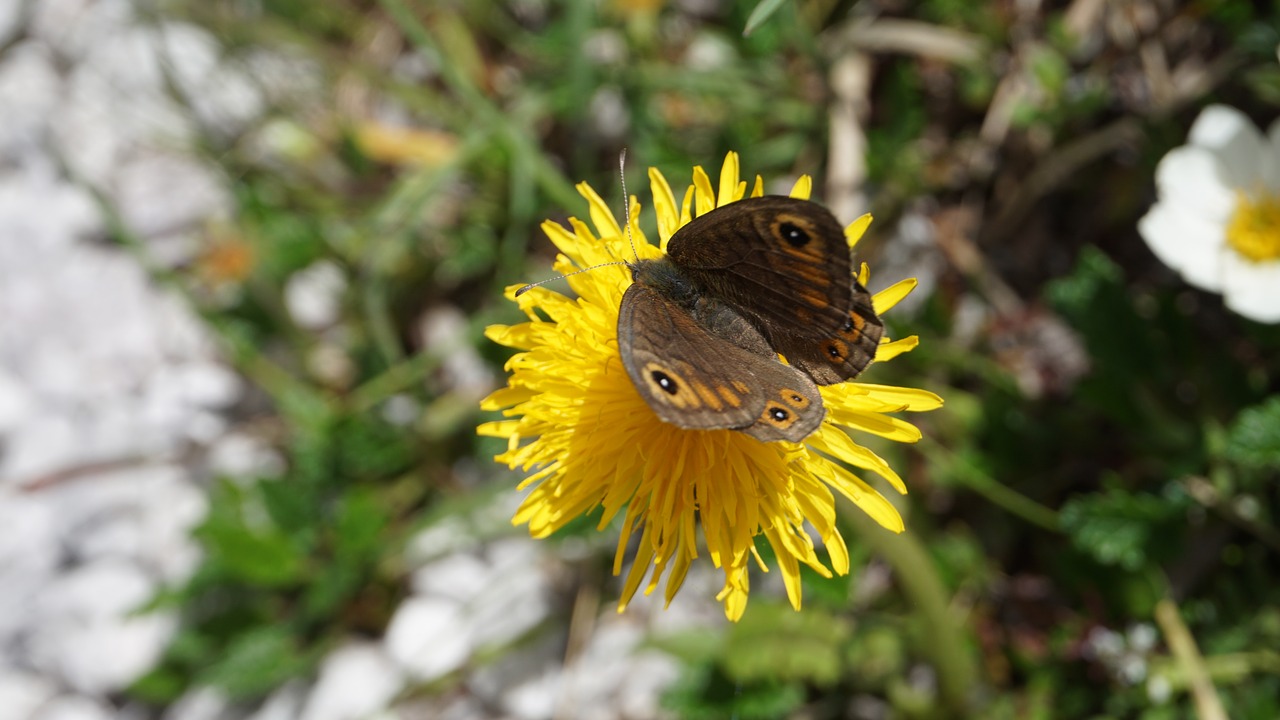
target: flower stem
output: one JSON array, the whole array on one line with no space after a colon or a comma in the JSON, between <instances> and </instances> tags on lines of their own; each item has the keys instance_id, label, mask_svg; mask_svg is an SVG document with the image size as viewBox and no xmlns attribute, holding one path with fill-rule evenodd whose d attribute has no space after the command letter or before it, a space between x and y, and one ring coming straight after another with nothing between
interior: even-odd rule
<instances>
[{"instance_id":1,"label":"flower stem","mask_svg":"<svg viewBox=\"0 0 1280 720\"><path fill-rule=\"evenodd\" d=\"M914 534L907 532L896 534L885 530L868 516L860 512L852 512L849 516L859 536L887 561L894 570L903 592L914 605L923 624L920 648L930 657L938 674L941 698L954 716L970 716L975 708L980 681L977 671L979 664L961 621L948 610L950 594L937 571L925 547Z\"/></svg>"},{"instance_id":2,"label":"flower stem","mask_svg":"<svg viewBox=\"0 0 1280 720\"><path fill-rule=\"evenodd\" d=\"M917 446L932 463L946 467L952 477L966 488L977 493L999 507L1032 524L1052 532L1060 532L1061 528L1057 512L1004 485L963 457L954 453L932 440L926 439Z\"/></svg>"}]
</instances>

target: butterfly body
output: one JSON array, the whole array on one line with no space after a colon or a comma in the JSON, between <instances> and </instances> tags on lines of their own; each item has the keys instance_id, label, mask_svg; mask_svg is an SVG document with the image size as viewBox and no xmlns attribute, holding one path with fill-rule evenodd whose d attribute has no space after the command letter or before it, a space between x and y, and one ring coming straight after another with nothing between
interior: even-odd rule
<instances>
[{"instance_id":1,"label":"butterfly body","mask_svg":"<svg viewBox=\"0 0 1280 720\"><path fill-rule=\"evenodd\" d=\"M827 210L812 202L777 196L746 199L714 210L686 224L671 238L665 258L631 263L634 284L626 291L619 312L618 335L623 364L641 395L660 418L685 429L736 429L764 441L799 441L817 429L826 413L817 386L850 380L872 361L883 330L867 292L852 276L852 258L841 226Z\"/></svg>"}]
</instances>

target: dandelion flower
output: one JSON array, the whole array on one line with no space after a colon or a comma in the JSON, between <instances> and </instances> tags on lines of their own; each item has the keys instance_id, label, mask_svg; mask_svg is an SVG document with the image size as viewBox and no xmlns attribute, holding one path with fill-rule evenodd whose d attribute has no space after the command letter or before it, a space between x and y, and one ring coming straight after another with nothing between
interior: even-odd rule
<instances>
[{"instance_id":1,"label":"dandelion flower","mask_svg":"<svg viewBox=\"0 0 1280 720\"><path fill-rule=\"evenodd\" d=\"M1161 160L1155 173L1159 200L1139 222L1139 231L1155 255L1192 285L1223 294L1226 306L1235 312L1259 322L1280 322L1280 119L1272 124L1267 138L1238 109L1216 104L1204 109L1191 127L1188 144L1174 149Z\"/></svg>"},{"instance_id":2,"label":"dandelion flower","mask_svg":"<svg viewBox=\"0 0 1280 720\"><path fill-rule=\"evenodd\" d=\"M724 571L724 586L718 597L731 621L741 618L747 604L751 558L767 571L756 544L762 538L773 549L791 605L801 607L800 564L826 577L849 572L848 550L837 528L833 490L848 498L884 527L899 533L904 525L894 506L850 467L878 475L901 494L907 489L885 460L853 440L858 432L907 443L920 439L919 429L889 413L932 410L942 406L940 397L923 390L850 382L820 387L827 414L821 426L801 443L760 441L734 430L686 430L659 420L634 387L619 356L616 328L622 296L632 280L627 266L613 265L567 278L576 300L539 286L515 299L513 286L507 293L528 316L528 323L487 328L488 338L521 351L508 361L509 384L482 401L486 410L502 410L506 419L481 425L480 434L507 439L509 447L496 460L531 473L519 487L532 488L513 519L541 539L600 506L599 529L622 517L613 573L621 574L629 539L638 532L638 548L624 584L618 608L621 612L643 583L648 595L666 578L664 597L669 604L699 553L698 530L712 564ZM569 228L547 221L542 228L561 252L557 272L633 258L627 235L603 200L584 182L577 189L587 199L592 226L573 218ZM728 154L716 189L700 166L693 169L693 183L679 206L665 178L653 168L649 172L661 246L693 216L744 198L747 184L739 179L737 154ZM909 278L873 296L876 313L883 313L907 295L916 283ZM639 205L633 204L631 231L641 258L661 257L662 250L646 241L638 226ZM884 361L916 347L915 336L881 343L875 359ZM871 220L865 215L846 229L851 244L859 238ZM811 181L802 177L791 196L807 199ZM814 536L821 540L828 563L820 559ZM762 182L757 176L752 196L762 195Z\"/></svg>"}]
</instances>

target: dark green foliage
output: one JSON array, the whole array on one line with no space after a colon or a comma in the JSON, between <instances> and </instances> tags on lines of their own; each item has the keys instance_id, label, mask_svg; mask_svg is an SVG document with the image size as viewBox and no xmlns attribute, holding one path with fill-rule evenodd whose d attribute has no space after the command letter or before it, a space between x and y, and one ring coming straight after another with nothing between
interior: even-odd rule
<instances>
[{"instance_id":1,"label":"dark green foliage","mask_svg":"<svg viewBox=\"0 0 1280 720\"><path fill-rule=\"evenodd\" d=\"M1280 469L1280 396L1276 396L1259 405L1245 409L1237 415L1229 430L1226 451L1227 458L1246 466L1256 468Z\"/></svg>"},{"instance_id":2,"label":"dark green foliage","mask_svg":"<svg viewBox=\"0 0 1280 720\"><path fill-rule=\"evenodd\" d=\"M1178 527L1185 514L1186 500L1173 501L1151 494L1132 494L1116 488L1067 501L1061 511L1062 526L1077 546L1105 565L1116 565L1131 571L1176 554L1179 548L1170 540L1179 536Z\"/></svg>"}]
</instances>

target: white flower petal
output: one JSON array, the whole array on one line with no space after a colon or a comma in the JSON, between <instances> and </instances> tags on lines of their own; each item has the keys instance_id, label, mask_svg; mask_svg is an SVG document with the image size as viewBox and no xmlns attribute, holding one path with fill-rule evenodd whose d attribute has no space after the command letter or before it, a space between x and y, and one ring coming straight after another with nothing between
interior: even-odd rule
<instances>
[{"instance_id":1,"label":"white flower petal","mask_svg":"<svg viewBox=\"0 0 1280 720\"><path fill-rule=\"evenodd\" d=\"M1200 216L1168 202L1159 202L1138 222L1138 230L1152 251L1164 264L1179 272L1187 282L1209 291L1219 291L1221 287L1221 261L1225 240L1222 225L1204 220Z\"/></svg>"},{"instance_id":2,"label":"white flower petal","mask_svg":"<svg viewBox=\"0 0 1280 720\"><path fill-rule=\"evenodd\" d=\"M1225 224L1234 210L1236 198L1221 159L1205 148L1190 146L1184 146L1172 150L1161 159L1156 170L1156 183L1161 202L1170 203L1210 221Z\"/></svg>"},{"instance_id":3,"label":"white flower petal","mask_svg":"<svg viewBox=\"0 0 1280 720\"><path fill-rule=\"evenodd\" d=\"M1189 134L1189 143L1212 150L1221 158L1228 182L1233 186L1248 190L1261 182L1266 146L1261 133L1249 118L1237 109L1223 105L1211 105L1204 109L1194 123Z\"/></svg>"},{"instance_id":4,"label":"white flower petal","mask_svg":"<svg viewBox=\"0 0 1280 720\"><path fill-rule=\"evenodd\" d=\"M1223 257L1224 296L1227 307L1238 314L1259 322L1272 323L1280 322L1280 260L1261 262L1252 262L1233 252L1227 252Z\"/></svg>"},{"instance_id":5,"label":"white flower petal","mask_svg":"<svg viewBox=\"0 0 1280 720\"><path fill-rule=\"evenodd\" d=\"M1275 194L1280 194L1280 118L1272 123L1269 131L1268 146L1269 155L1264 162L1263 172L1265 181L1269 190Z\"/></svg>"}]
</instances>

